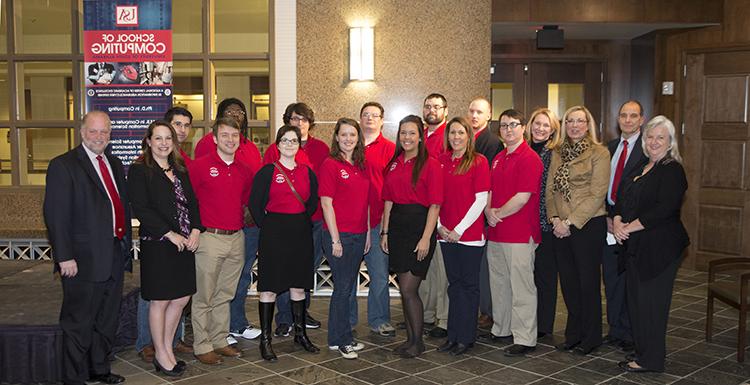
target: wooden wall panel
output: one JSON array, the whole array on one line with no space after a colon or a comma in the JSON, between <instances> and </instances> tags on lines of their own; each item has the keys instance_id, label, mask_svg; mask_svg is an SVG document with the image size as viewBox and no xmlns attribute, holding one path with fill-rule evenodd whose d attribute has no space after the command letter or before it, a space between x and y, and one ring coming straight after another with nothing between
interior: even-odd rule
<instances>
[{"instance_id":1,"label":"wooden wall panel","mask_svg":"<svg viewBox=\"0 0 750 385\"><path fill-rule=\"evenodd\" d=\"M705 86L704 122L746 123L747 119L747 98L748 76L723 76L721 77L707 76Z\"/></svg>"},{"instance_id":2,"label":"wooden wall panel","mask_svg":"<svg viewBox=\"0 0 750 385\"><path fill-rule=\"evenodd\" d=\"M724 52L710 53L706 54L705 65L705 75L715 75L734 74L745 73L749 62L750 64L750 52L746 51L733 51L729 52Z\"/></svg>"},{"instance_id":3,"label":"wooden wall panel","mask_svg":"<svg viewBox=\"0 0 750 385\"><path fill-rule=\"evenodd\" d=\"M705 251L736 255L741 254L742 228L742 209L738 208L703 205L700 208L699 239L698 240L698 250Z\"/></svg>"},{"instance_id":4,"label":"wooden wall panel","mask_svg":"<svg viewBox=\"0 0 750 385\"><path fill-rule=\"evenodd\" d=\"M702 147L702 153L701 182L700 187L708 187L738 189L743 187L745 155L745 150L746 146L744 142L716 141L712 141L704 140Z\"/></svg>"}]
</instances>

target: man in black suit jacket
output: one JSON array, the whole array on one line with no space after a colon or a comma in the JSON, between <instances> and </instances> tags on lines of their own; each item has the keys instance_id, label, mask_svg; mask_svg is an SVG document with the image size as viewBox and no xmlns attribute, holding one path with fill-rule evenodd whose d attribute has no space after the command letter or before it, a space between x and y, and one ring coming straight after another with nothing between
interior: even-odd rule
<instances>
[{"instance_id":1,"label":"man in black suit jacket","mask_svg":"<svg viewBox=\"0 0 750 385\"><path fill-rule=\"evenodd\" d=\"M44 211L45 220L56 266L62 277L63 300L60 316L60 324L63 331L63 384L83 385L87 379L112 384L123 382L125 378L110 372L109 353L114 342L122 293L124 270L130 267L131 228L130 223L131 217L123 168L120 160L105 150L109 143L111 130L109 117L102 111L92 111L84 116L80 129L82 144L51 161L47 171Z\"/></svg>"},{"instance_id":2,"label":"man in black suit jacket","mask_svg":"<svg viewBox=\"0 0 750 385\"><path fill-rule=\"evenodd\" d=\"M621 105L618 116L618 123L621 133L620 137L609 142L608 147L611 157L611 168L609 185L606 200L608 233L612 233L612 219L614 215L614 204L620 191L620 187L625 180L634 178L648 160L643 153L640 130L644 120L643 109L640 103L634 100L629 100ZM633 349L633 339L625 293L625 275L619 267L618 258L623 249L619 244L609 242L604 248L602 262L602 272L607 302L607 319L609 326L609 331L602 342L609 344L627 352ZM617 171L618 167L622 167L621 171ZM609 236L607 240L614 240Z\"/></svg>"},{"instance_id":3,"label":"man in black suit jacket","mask_svg":"<svg viewBox=\"0 0 750 385\"><path fill-rule=\"evenodd\" d=\"M490 102L486 98L481 97L473 99L470 104L466 118L471 126L475 139L475 148L477 152L482 154L487 160L491 164L494 158L504 147L498 136L497 132L492 130L490 123L492 114L492 107ZM479 286L480 292L480 324L482 324L483 320L491 326L492 302L489 279L489 271L485 248L485 253L481 261L480 268ZM491 333L481 336L490 338Z\"/></svg>"}]
</instances>

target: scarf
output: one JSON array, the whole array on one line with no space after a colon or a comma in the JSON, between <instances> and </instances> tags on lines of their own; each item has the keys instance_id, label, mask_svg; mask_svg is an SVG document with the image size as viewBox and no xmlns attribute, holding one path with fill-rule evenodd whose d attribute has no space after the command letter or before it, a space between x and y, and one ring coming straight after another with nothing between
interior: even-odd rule
<instances>
[{"instance_id":1,"label":"scarf","mask_svg":"<svg viewBox=\"0 0 750 385\"><path fill-rule=\"evenodd\" d=\"M554 176L553 191L561 192L565 201L570 202L571 198L571 194L569 182L570 164L573 161L590 147L590 142L588 138L585 138L574 144L572 144L566 140L562 145L559 150L561 158L563 162L561 166L556 171Z\"/></svg>"}]
</instances>

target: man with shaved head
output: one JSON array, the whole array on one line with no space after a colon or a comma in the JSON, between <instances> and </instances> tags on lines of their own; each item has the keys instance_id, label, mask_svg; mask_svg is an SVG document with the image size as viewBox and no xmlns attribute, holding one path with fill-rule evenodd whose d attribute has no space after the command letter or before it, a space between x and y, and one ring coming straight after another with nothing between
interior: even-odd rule
<instances>
[{"instance_id":1,"label":"man with shaved head","mask_svg":"<svg viewBox=\"0 0 750 385\"><path fill-rule=\"evenodd\" d=\"M491 163L497 154L504 148L497 134L490 129L490 123L492 112L491 104L486 98L478 97L471 101L468 111L467 119L472 127L475 139L475 145L476 151L483 155ZM479 327L488 327L492 326L492 301L490 292L489 275L486 252L481 261L480 268L480 312ZM487 336L491 336L490 332Z\"/></svg>"}]
</instances>

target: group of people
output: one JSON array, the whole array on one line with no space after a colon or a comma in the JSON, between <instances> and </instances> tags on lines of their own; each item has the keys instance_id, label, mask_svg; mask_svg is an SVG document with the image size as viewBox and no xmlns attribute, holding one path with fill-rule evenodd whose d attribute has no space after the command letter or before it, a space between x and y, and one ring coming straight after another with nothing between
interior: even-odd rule
<instances>
[{"instance_id":1,"label":"group of people","mask_svg":"<svg viewBox=\"0 0 750 385\"><path fill-rule=\"evenodd\" d=\"M142 357L167 376L180 376L187 366L173 352L192 352L203 364L220 364L224 357L241 357L234 338L260 339L260 357L276 362L272 338L294 334L294 342L312 354L320 351L305 331L322 325L307 312L315 272L325 253L335 283L328 316L328 348L351 360L365 347L352 336L357 321L357 277L363 259L369 272L368 327L382 336L395 336L389 313L389 272L397 274L407 340L393 350L403 357L415 357L424 352L424 324L433 325L429 335L448 338L436 350L460 356L472 348L476 340L512 342L503 352L510 357L533 352L538 338L553 332L558 274L568 312L564 342L556 348L586 355L606 342L630 353L619 366L629 372L664 370L666 324L673 282L688 238L680 219L680 206L687 186L672 122L660 115L644 125L643 109L638 101L627 101L619 110L620 137L605 147L598 141L595 119L584 106L569 107L560 121L551 109L537 109L528 118L513 108L499 114L499 136L490 130L491 104L483 97L471 101L467 116L448 119L447 98L437 93L425 97L422 116L410 115L399 121L395 144L381 135L385 110L377 101L363 104L358 119L339 118L329 145L310 134L315 125L314 110L302 102L288 105L275 140L263 157L248 137L247 112L242 101L232 98L221 101L211 131L198 142L193 160L179 146L188 138L193 117L185 108L173 108L149 126L142 143L142 156L130 166L127 181L120 161L106 151L111 130L107 114L92 110L81 122L82 145L53 160L49 166L44 211L55 259L62 277L64 298L60 321L64 332L65 384L82 384L87 378L115 384L125 379L110 372L107 358L116 329L123 274L130 264L131 214L140 221L141 293L137 348ZM257 258L260 329L246 320L245 302ZM609 334L602 339L600 274L604 274ZM191 298L192 346L185 344L183 310ZM491 332L477 337L477 324L491 320Z\"/></svg>"}]
</instances>

